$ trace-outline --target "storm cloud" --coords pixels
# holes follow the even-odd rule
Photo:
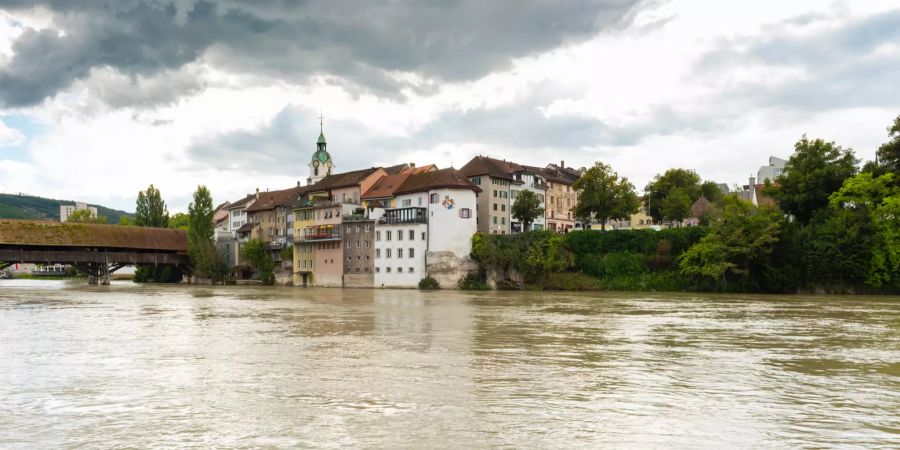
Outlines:
[[[411,0],[372,3],[361,9],[348,3],[323,0],[231,2],[189,1],[18,1],[0,1],[0,9],[13,10],[43,6],[52,12],[53,26],[42,30],[26,29],[12,44],[14,55],[7,66],[0,68],[0,100],[7,106],[24,106],[36,104],[88,76],[94,68],[111,68],[125,75],[148,77],[163,71],[172,70],[203,58],[214,66],[233,72],[267,74],[301,83],[314,76],[332,77],[376,95],[397,95],[404,88],[416,89],[415,82],[398,82],[393,73],[414,73],[420,78],[447,81],[470,80],[508,66],[513,59],[537,53],[595,35],[599,30],[617,25],[635,5],[637,0],[583,0],[563,2],[536,0],[509,2],[470,0],[425,3]]]

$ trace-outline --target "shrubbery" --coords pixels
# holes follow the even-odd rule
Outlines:
[[[418,287],[421,290],[436,290],[440,289],[439,283],[434,277],[428,276],[420,280]]]

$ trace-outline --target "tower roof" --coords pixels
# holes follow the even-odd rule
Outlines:
[[[326,140],[324,136],[323,131],[320,130],[320,134],[317,141],[317,144],[326,144]]]

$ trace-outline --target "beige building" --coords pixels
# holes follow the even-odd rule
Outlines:
[[[60,222],[67,222],[69,217],[76,211],[87,210],[91,212],[92,217],[96,218],[98,215],[98,211],[96,207],[90,206],[83,202],[77,202],[72,205],[60,205]]]
[[[564,233],[580,227],[575,216],[574,209],[577,204],[578,197],[573,185],[580,177],[583,171],[565,166],[565,162],[561,161],[559,165],[555,164],[549,164],[541,170],[548,185],[547,193],[546,220],[548,230]]]

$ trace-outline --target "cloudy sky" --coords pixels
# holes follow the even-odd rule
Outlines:
[[[603,160],[642,188],[654,175],[671,167],[695,168],[704,178],[732,184],[743,183],[771,155],[787,156],[801,134],[837,141],[866,161],[886,138],[886,128],[900,112],[900,4],[895,0],[812,1],[678,0],[508,1],[458,0],[431,3],[408,0],[350,1],[258,0],[254,2],[189,0],[0,0],[0,192],[22,192],[54,198],[77,199],[133,211],[136,192],[154,182],[174,211],[184,210],[196,185],[209,185],[217,201],[234,199],[254,190],[286,188],[305,178],[322,112],[330,150],[339,171],[406,162],[460,167],[474,155],[483,154],[534,165],[565,160],[567,165],[584,166]]]

